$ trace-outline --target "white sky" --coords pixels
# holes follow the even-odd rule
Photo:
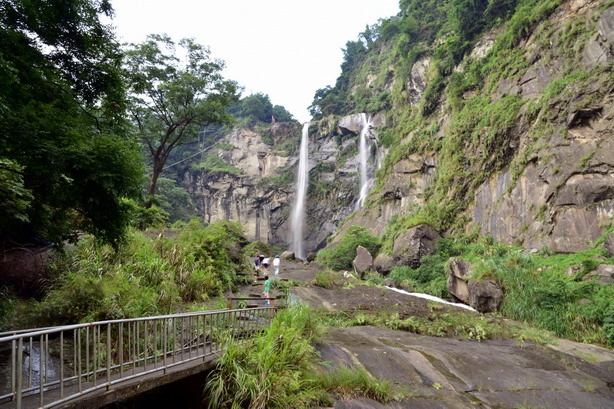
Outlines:
[[[343,55],[341,50],[349,40],[356,40],[367,24],[373,25],[381,18],[389,17],[398,13],[398,0],[150,0],[111,0],[116,14],[113,21],[119,41],[134,43],[144,41],[147,34],[168,34],[175,40],[186,37],[194,37],[199,43],[209,46],[213,57],[226,61],[225,77],[238,82],[244,89],[243,96],[259,92],[268,94],[273,105],[283,105],[298,121],[305,122],[310,119],[307,107],[311,104],[315,91],[328,85],[333,85],[340,72]]]

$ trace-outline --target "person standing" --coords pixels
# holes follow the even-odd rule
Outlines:
[[[270,259],[269,257],[265,257],[262,261],[261,263],[264,268],[265,274],[268,275],[269,271]]]
[[[265,275],[265,278],[263,296],[265,298],[265,302],[264,304],[265,306],[269,306],[270,304],[269,297],[270,299],[270,293],[271,283],[269,280],[269,279],[268,275]]]
[[[254,280],[255,282],[258,281],[260,266],[260,258],[258,257],[256,257],[254,261]]]
[[[280,260],[279,255],[275,255],[275,257],[273,261],[274,273],[274,275],[277,277],[279,275],[280,267]]]

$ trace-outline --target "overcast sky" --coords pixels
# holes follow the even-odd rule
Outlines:
[[[194,37],[199,43],[209,46],[213,57],[226,61],[225,77],[236,81],[245,88],[243,96],[258,92],[268,94],[273,104],[282,105],[292,113],[298,121],[304,122],[310,119],[306,108],[311,104],[315,91],[328,85],[333,85],[340,72],[342,49],[348,40],[356,40],[367,24],[373,25],[381,18],[389,17],[398,13],[398,0],[115,0],[111,0],[116,14],[112,23],[121,42],[142,42],[149,33],[167,33],[175,40],[185,37]]]

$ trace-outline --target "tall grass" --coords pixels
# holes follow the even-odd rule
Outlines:
[[[191,308],[188,304],[201,303],[234,287],[242,280],[236,273],[247,268],[242,248],[247,243],[238,224],[227,222],[215,223],[205,227],[196,221],[184,226],[183,231],[170,233],[166,238],[164,233],[153,237],[137,231],[130,232],[126,243],[116,250],[109,246],[98,243],[94,238],[87,236],[81,239],[75,248],[60,256],[51,267],[56,273],[58,278],[51,286],[46,297],[32,309],[30,319],[37,325],[46,325],[171,313]]]
[[[318,337],[320,330],[316,317],[308,308],[302,305],[295,305],[279,312],[267,330],[259,337],[241,342],[228,342],[223,356],[219,359],[217,368],[210,376],[205,387],[205,395],[209,408],[251,409],[298,408],[307,408],[331,402],[331,393],[338,397],[345,398],[357,396],[367,396],[383,401],[392,399],[391,384],[374,378],[365,371],[346,369],[334,370],[330,372],[322,371],[312,342]]]

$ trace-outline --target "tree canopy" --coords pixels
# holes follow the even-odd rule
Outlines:
[[[46,241],[58,242],[75,237],[77,230],[92,232],[112,244],[121,238],[127,219],[126,209],[122,206],[121,197],[138,194],[142,171],[137,145],[127,135],[124,117],[124,88],[122,84],[120,50],[111,30],[100,21],[100,16],[113,14],[108,0],[26,0],[20,1],[0,0],[0,137],[0,241],[42,239]]]
[[[293,115],[286,110],[283,106],[272,104],[268,95],[261,93],[256,93],[245,97],[234,103],[228,111],[237,118],[245,118],[249,124],[260,122],[269,123],[273,121],[273,116],[275,121],[284,122],[295,122]]]
[[[152,172],[148,189],[149,205],[155,194],[157,181],[171,152],[177,147],[194,140],[206,125],[231,123],[233,118],[226,110],[237,97],[237,82],[223,79],[221,72],[224,66],[222,61],[211,58],[209,49],[191,39],[182,39],[177,44],[167,35],[149,35],[147,41],[140,44],[133,44],[126,53],[126,67],[130,81],[130,111],[137,128],[138,135],[152,159]],[[181,54],[177,56],[177,45],[181,48]]]

